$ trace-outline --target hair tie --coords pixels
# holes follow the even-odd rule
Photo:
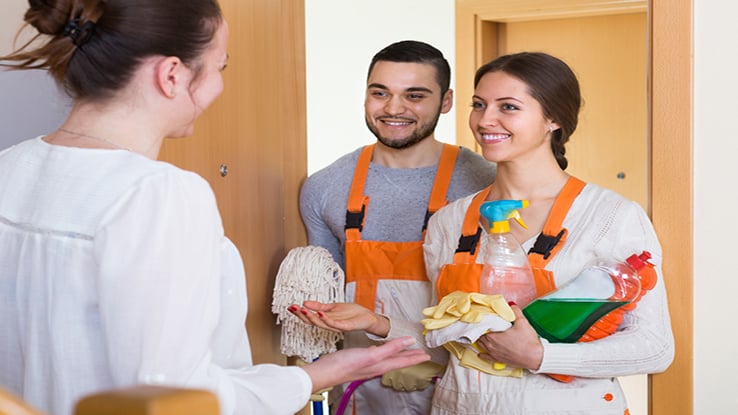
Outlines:
[[[79,26],[79,18],[75,18],[68,22],[64,30],[64,35],[69,37],[72,41],[74,45],[79,47],[88,42],[94,33],[95,23],[91,21],[86,21],[83,25]]]

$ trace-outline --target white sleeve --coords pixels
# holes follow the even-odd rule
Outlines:
[[[245,366],[227,369],[214,363],[211,343],[220,317],[223,229],[213,195],[207,183],[198,176],[180,171],[147,178],[111,209],[95,237],[95,253],[99,266],[98,284],[100,315],[113,383],[119,386],[142,383],[208,388],[219,395],[222,414],[241,413],[286,413],[298,411],[308,399],[311,387],[310,379],[303,370],[272,365]]]

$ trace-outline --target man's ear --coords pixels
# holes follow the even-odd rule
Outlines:
[[[160,61],[156,68],[156,77],[157,85],[162,94],[169,98],[173,98],[176,96],[177,88],[184,80],[184,66],[181,60],[177,57],[170,56],[165,58]]]
[[[451,89],[447,90],[442,99],[441,113],[446,114],[444,113],[448,113],[451,109],[453,105],[453,91],[454,90]]]

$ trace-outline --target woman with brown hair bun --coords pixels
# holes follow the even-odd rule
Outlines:
[[[637,374],[658,373],[667,369],[674,357],[674,342],[661,267],[662,249],[650,220],[641,206],[608,189],[579,180],[566,172],[565,146],[576,129],[582,100],[578,80],[569,66],[559,58],[540,52],[522,52],[501,56],[481,66],[476,72],[469,121],[469,126],[484,157],[498,166],[494,183],[485,190],[458,200],[439,210],[429,221],[424,247],[426,266],[438,300],[455,291],[479,292],[481,270],[490,224],[480,217],[480,207],[485,200],[528,200],[529,206],[518,211],[527,228],[512,220],[508,230],[527,252],[535,281],[521,287],[511,284],[496,293],[507,297],[534,286],[539,296],[564,286],[596,259],[624,260],[633,253],[650,252],[658,283],[635,305],[631,303],[611,335],[587,342],[553,343],[539,336],[521,310],[526,304],[512,305],[516,319],[508,330],[482,334],[476,342],[480,354],[474,354],[494,369],[495,362],[507,365],[505,370],[483,372],[471,367],[462,356],[451,353],[448,367],[435,389],[432,414],[553,414],[621,415],[630,413],[617,377]],[[554,318],[564,321],[574,317],[560,311]]]
[[[243,267],[237,248],[225,237],[214,196],[207,182],[197,175],[156,160],[163,138],[190,136],[195,120],[223,90],[222,72],[227,62],[227,25],[215,0],[31,0],[24,21],[39,32],[37,38],[0,60],[10,69],[45,68],[75,101],[68,119],[54,132],[22,142],[0,153],[0,294],[0,384],[48,414],[68,415],[79,397],[96,391],[145,383],[210,389],[218,395],[222,413],[295,413],[306,403],[312,391],[425,361],[429,357],[419,350],[405,350],[413,341],[405,338],[380,347],[340,351],[303,368],[252,364],[244,323],[247,306]]]

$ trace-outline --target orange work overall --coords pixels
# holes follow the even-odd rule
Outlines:
[[[466,292],[479,292],[480,278],[483,264],[476,262],[482,229],[479,225],[480,215],[480,207],[487,197],[492,187],[492,185],[475,195],[466,213],[462,227],[462,232],[454,258],[454,262],[443,266],[436,281],[436,292],[439,299],[452,292],[458,290]],[[571,176],[562,190],[556,198],[542,231],[528,254],[528,259],[533,271],[538,297],[552,291],[556,288],[552,272],[544,268],[566,242],[567,230],[561,226],[572,204],[585,185],[583,181]]]
[[[479,282],[483,264],[476,263],[477,247],[482,231],[478,224],[480,215],[479,209],[491,189],[491,185],[475,196],[466,213],[457,250],[454,257],[454,263],[443,265],[436,283],[436,291],[439,299],[456,290],[467,292],[479,292]],[[542,231],[529,252],[528,259],[533,271],[538,297],[556,289],[553,273],[545,268],[552,258],[558,253],[565,243],[568,231],[561,226],[573,202],[586,184],[575,177],[571,177],[556,199]],[[626,309],[620,309],[607,314],[592,326],[579,341],[591,341],[613,333],[622,320],[622,316]],[[575,377],[567,375],[548,374],[553,378],[562,382],[571,382]]]
[[[377,287],[380,280],[387,279],[417,281],[428,281],[424,261],[422,245],[424,241],[397,242],[362,240],[361,235],[370,198],[364,195],[364,188],[373,152],[374,144],[365,147],[359,155],[348,200],[345,230],[346,283],[355,282],[354,302],[374,311],[375,307]],[[448,203],[446,196],[451,179],[459,148],[460,147],[444,144],[427,209],[423,229],[423,233],[431,215]]]

